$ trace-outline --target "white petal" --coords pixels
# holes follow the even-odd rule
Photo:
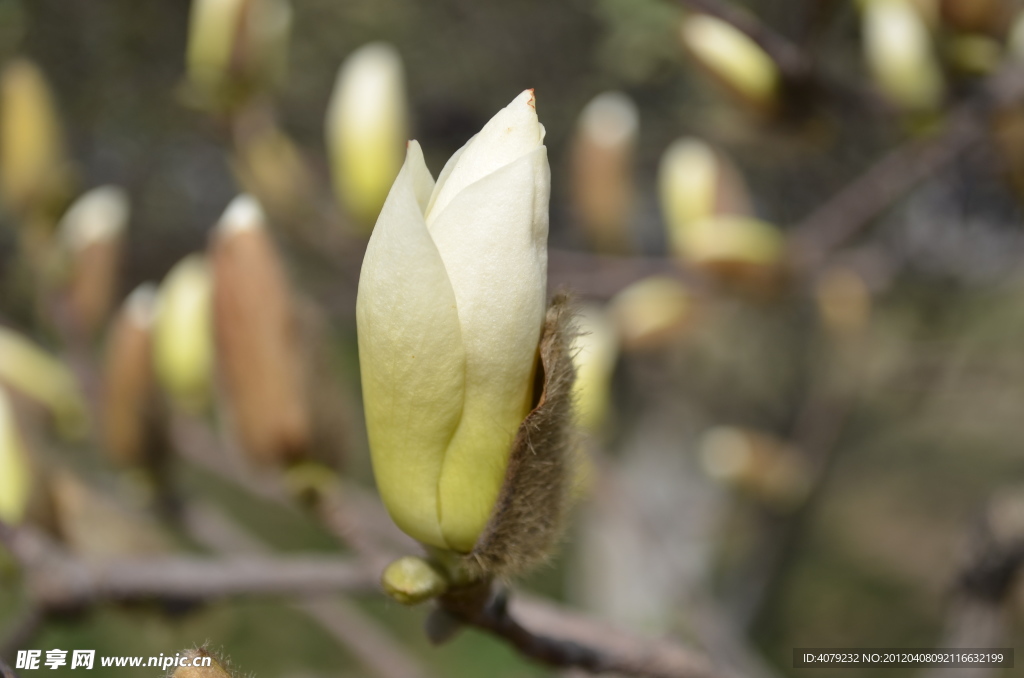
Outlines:
[[[360,362],[367,424],[378,488],[393,519],[405,532],[426,543],[445,547],[439,524],[437,489],[446,447],[460,420],[464,397],[465,358],[454,293],[440,256],[426,228],[421,207],[429,177],[418,143],[410,142],[406,160],[392,188],[368,244],[360,278],[357,305]]]
[[[540,146],[543,140],[544,131],[537,118],[533,90],[526,90],[497,114],[449,162],[450,172],[447,165],[442,173],[443,181],[439,181],[426,214],[426,221],[429,227],[439,218],[447,206],[460,191],[482,178],[507,165]]]
[[[368,227],[376,218],[403,161],[403,144],[408,137],[407,109],[404,72],[401,56],[393,46],[385,43],[372,43],[355,50],[340,67],[326,117],[326,139],[336,191],[352,213]]]
[[[545,312],[548,218],[550,178],[545,147],[540,147],[460,191],[430,228],[455,292],[466,355],[466,399],[463,419],[447,453],[440,483],[441,524],[447,543],[458,550],[468,550],[482,528],[500,488],[511,440],[531,405],[536,353]],[[445,512],[447,502],[458,509]]]
[[[412,158],[407,163],[411,178],[412,186],[421,214],[425,214],[427,206],[435,186],[434,180],[424,161],[421,147],[417,141],[412,140],[407,143],[407,154]]]
[[[58,227],[63,244],[71,250],[80,250],[92,243],[106,240],[121,235],[127,225],[129,214],[129,199],[126,191],[120,187],[109,185],[92,189],[81,196],[75,201],[63,216]]]

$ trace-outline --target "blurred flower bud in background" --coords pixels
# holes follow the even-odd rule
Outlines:
[[[35,64],[26,59],[18,59],[6,65],[0,78],[0,189],[5,206],[23,219],[36,212],[52,210],[54,201],[59,201],[65,192],[69,177],[70,167],[66,154],[62,129],[57,113],[54,98],[43,74]]]
[[[413,142],[371,237],[361,271],[357,305],[360,363],[367,425],[377,486],[393,519],[407,533],[426,544],[469,553],[487,523],[503,483],[515,433],[534,404],[538,347],[545,316],[550,175],[533,93],[528,89],[493,117],[446,165],[435,185],[417,143]]]
[[[1003,56],[1003,48],[999,41],[986,35],[976,34],[964,34],[951,37],[946,44],[946,52],[951,65],[956,68],[958,72],[971,76],[985,75],[998,67]]]
[[[125,301],[109,332],[103,370],[103,385],[102,414],[104,447],[114,463],[127,466],[141,466],[146,459],[148,446],[160,415],[153,360],[153,329],[156,313],[156,286],[146,283],[133,291]]]
[[[10,329],[0,326],[0,383],[20,392],[47,408],[52,415],[60,433],[67,438],[76,438],[84,435],[88,427],[88,411],[78,384],[69,370],[54,357],[39,347],[29,339]]]
[[[338,73],[325,121],[325,134],[336,197],[352,216],[363,231],[368,233],[376,220],[403,161],[408,134],[408,115],[403,64],[398,51],[388,43],[372,43],[355,50],[343,63]]]
[[[736,98],[756,111],[762,113],[772,113],[778,105],[780,78],[778,67],[768,54],[748,36],[732,25],[721,20],[704,14],[690,14],[683,21],[681,31],[683,45],[697,65]]]
[[[620,92],[606,92],[591,100],[580,114],[572,154],[572,187],[576,216],[591,247],[598,252],[624,254],[632,249],[630,226],[635,195],[634,182],[634,154],[639,128],[639,113],[631,98]]]
[[[112,306],[116,292],[122,249],[129,217],[129,200],[126,192],[117,186],[103,186],[89,191],[77,199],[65,213],[58,226],[59,237],[68,263],[67,297],[72,320],[77,328],[88,336],[94,333],[106,319]]]
[[[715,427],[704,434],[699,445],[700,462],[708,476],[751,497],[776,511],[787,512],[796,508],[805,500],[811,487],[811,472],[809,466],[797,450],[765,433],[732,427]]]
[[[173,542],[161,529],[158,523],[136,505],[127,504],[91,485],[67,468],[59,467],[51,474],[50,483],[58,533],[68,549],[77,555],[92,559],[107,559],[118,556],[131,557],[150,557],[169,552],[173,547]]]
[[[694,312],[694,299],[688,289],[676,279],[663,276],[652,276],[632,284],[621,291],[610,301],[608,309],[609,317],[614,323],[623,348],[628,350],[647,349],[671,343],[687,326]]]
[[[198,412],[209,406],[212,386],[213,350],[211,307],[211,280],[207,263],[203,255],[193,254],[183,259],[170,270],[159,288],[154,339],[155,370],[160,384],[176,406],[191,412]]]
[[[862,35],[867,63],[877,84],[887,98],[900,107],[913,112],[932,111],[942,103],[945,87],[942,72],[936,57],[929,30],[923,18],[910,0],[865,0],[862,4]]]
[[[741,174],[723,154],[704,141],[693,137],[686,137],[674,141],[664,152],[659,165],[658,185],[663,217],[668,228],[669,244],[676,253],[685,252],[687,239],[696,224],[711,216],[723,214],[752,215],[752,207],[747,188]]]
[[[774,225],[756,218],[734,215],[722,215],[708,218],[695,224],[686,241],[684,258],[694,265],[710,272],[720,279],[733,282],[772,282],[780,273],[779,267],[784,253],[784,241],[780,232]]]
[[[957,31],[967,33],[983,33],[992,34],[1001,32],[1010,17],[1009,7],[1006,0],[940,0],[939,5],[942,21]]]
[[[189,80],[202,103],[231,107],[246,100],[252,93],[280,86],[286,78],[289,43],[292,19],[292,8],[288,0],[193,0],[190,18],[186,61]]]
[[[213,283],[213,311],[217,369],[231,425],[243,451],[255,462],[266,464],[282,464],[307,455],[311,434],[310,413],[304,381],[303,352],[291,291],[259,204],[251,196],[243,195],[236,198],[226,209],[211,238],[210,261]]]
[[[18,426],[12,406],[4,387],[0,386],[0,521],[12,525],[18,525],[23,519],[28,508],[33,480],[27,453]]]
[[[1013,18],[1011,22],[1007,33],[1006,40],[1007,49],[1011,56],[1017,60],[1024,59],[1024,11],[1019,11]]]
[[[676,255],[690,264],[726,281],[759,284],[777,278],[785,245],[782,236],[774,226],[753,217],[746,188],[739,172],[717,151],[703,141],[691,137],[675,141],[663,154],[659,171],[659,191],[669,244]]]
[[[574,345],[574,359],[577,375],[574,391],[576,400],[579,423],[584,430],[593,433],[601,430],[610,413],[611,393],[611,381],[618,355],[618,340],[616,329],[603,309],[592,305],[582,307],[577,315],[578,333]]]

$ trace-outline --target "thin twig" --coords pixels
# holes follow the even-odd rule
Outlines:
[[[16,673],[14,671],[10,666],[6,664],[2,658],[0,658],[0,678],[18,678]]]
[[[190,557],[169,557],[158,559],[123,559],[94,564],[70,560],[30,574],[30,580],[40,602],[55,607],[65,607],[100,600],[132,600],[160,598],[197,600],[247,594],[263,594],[304,595],[340,591],[367,593],[378,590],[376,578],[348,559],[309,555],[298,557],[240,557],[217,559]]]
[[[549,282],[552,289],[566,288],[581,296],[600,299],[608,299],[630,284],[653,275],[672,277],[692,288],[707,291],[708,286],[702,276],[686,268],[682,262],[665,257],[642,257],[638,256],[622,257],[556,249],[550,249],[549,254]]]
[[[723,675],[712,670],[710,662],[701,655],[670,640],[650,640],[639,638],[543,601],[517,598],[512,605],[516,615],[535,631],[519,626],[506,611],[503,619],[485,615],[466,621],[507,640],[528,657],[551,664],[562,651],[564,661],[576,657],[594,660],[589,663],[553,663],[557,666],[605,666],[604,672],[619,672],[627,675],[673,678],[710,678]],[[380,503],[366,496],[354,495],[347,487],[323,497],[319,511],[325,524],[360,551],[364,558],[375,564],[387,562],[414,545],[407,537],[393,535],[377,540],[364,539],[366,525],[379,525],[385,536],[395,531]],[[195,422],[190,422],[189,458],[229,480],[236,476],[224,459],[215,437]],[[257,482],[252,489],[275,502],[285,502],[282,488]],[[209,527],[209,521],[203,519],[189,523]],[[354,539],[351,530],[359,526],[358,533]]]
[[[439,601],[444,611],[466,624],[488,632],[506,641],[525,657],[556,668],[579,668],[595,674],[610,673],[647,678],[723,678],[726,674],[714,668],[705,656],[668,640],[645,640],[623,632],[586,617],[582,617],[544,601],[518,598],[510,601],[504,593],[494,595],[488,583],[481,582],[470,587],[452,591]]]
[[[1014,587],[1024,571],[1024,535],[997,536],[998,529],[993,529],[990,516],[977,527],[974,537],[973,552],[959,574],[951,606],[947,616],[941,647],[948,649],[965,648],[994,648],[1007,645],[1006,603],[1012,598]],[[1000,670],[991,667],[967,666],[935,668],[923,672],[924,678],[983,678],[995,674]]]
[[[839,457],[841,435],[855,410],[860,392],[859,368],[864,354],[863,335],[839,336],[826,335],[827,347],[823,355],[812,362],[810,378],[802,403],[798,409],[788,438],[804,458],[810,481],[810,490],[804,501],[792,512],[780,514],[763,511],[757,516],[759,540],[752,554],[734,577],[735,584],[730,606],[737,627],[748,631],[758,625],[782,591],[802,540],[806,536],[810,522],[821,503]]]
[[[950,112],[942,129],[931,137],[912,140],[892,151],[810,214],[791,231],[791,252],[793,260],[805,269],[820,266],[830,252],[849,240],[900,197],[922,181],[940,170],[985,138],[988,116],[994,111],[1018,102],[1024,97],[1024,70],[1019,63],[1011,62],[989,78],[972,98]]]
[[[309,598],[293,603],[293,607],[315,620],[371,672],[381,678],[425,678],[427,674],[423,668],[375,622],[350,602],[340,598]],[[215,507],[202,505],[185,513],[186,525],[190,534],[205,546],[219,553],[239,553],[266,554],[269,548]]]
[[[397,529],[378,500],[370,493],[352,484],[338,479],[333,486],[321,492],[316,504],[315,515],[326,528],[340,540],[353,548],[376,569],[381,569],[389,562],[392,551],[417,547],[415,542]],[[215,434],[201,421],[180,415],[174,415],[171,427],[175,448],[190,462],[212,474],[286,510],[297,512],[296,506],[279,476],[261,475],[246,468],[231,457]]]
[[[337,591],[365,593],[378,590],[377,578],[365,566],[350,559],[331,556],[253,556],[216,559],[186,556],[170,556],[140,559],[124,558],[96,561],[80,559],[68,553],[41,534],[29,529],[14,530],[8,526],[1,526],[0,536],[21,566],[34,602],[47,610],[87,605],[102,601],[125,601],[158,599],[197,600],[247,594],[275,595],[306,595]]]

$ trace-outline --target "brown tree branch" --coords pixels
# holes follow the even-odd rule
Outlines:
[[[697,273],[686,268],[682,262],[667,257],[613,256],[557,249],[550,249],[549,254],[549,282],[552,290],[566,288],[582,296],[601,299],[608,299],[629,285],[647,277],[655,275],[675,278],[694,289],[707,290],[706,281]]]
[[[1016,534],[1006,534],[996,525],[991,504],[989,514],[974,530],[970,556],[961,568],[946,620],[941,647],[950,649],[959,648],[992,648],[1010,645],[1007,620],[1007,604],[1012,598],[1015,586],[1024,572],[1024,537],[1018,525]],[[998,674],[1000,669],[978,666],[932,668],[923,672],[923,678],[983,678]]]
[[[802,268],[816,268],[826,260],[829,253],[853,237],[874,218],[917,184],[940,170],[985,138],[988,118],[993,112],[1021,101],[1024,97],[1024,70],[1019,63],[1011,62],[988,78],[973,97],[950,112],[942,129],[931,137],[912,140],[892,151],[814,211],[791,230],[791,258]]]
[[[172,556],[142,559],[122,558],[100,561],[78,559],[35,531],[0,526],[0,537],[22,567],[33,602],[45,609],[56,609],[81,606],[103,601],[128,601],[157,599],[198,600],[245,594],[276,595],[310,595],[328,591],[369,592],[378,591],[377,577],[364,566],[349,559],[330,556],[252,556],[215,559],[187,556]]]
[[[451,591],[439,600],[441,609],[458,620],[503,639],[524,656],[546,665],[558,668],[579,668],[594,674],[610,673],[647,678],[724,678],[727,674],[713,667],[705,656],[667,640],[658,641],[641,639],[591,619],[573,613],[545,601],[523,598],[510,601],[504,591],[496,594],[489,583],[480,582],[472,586]]]
[[[326,528],[341,541],[359,552],[360,556],[371,564],[372,569],[380,570],[390,562],[394,551],[415,548],[416,543],[399,530],[389,518],[379,501],[369,492],[338,479],[334,486],[320,492],[315,507],[316,516]],[[236,485],[251,494],[292,512],[297,512],[296,504],[278,475],[259,474],[246,467],[226,451],[217,436],[201,421],[181,415],[175,415],[170,428],[175,447],[188,461],[225,481]]]
[[[426,678],[427,673],[402,646],[395,642],[386,631],[349,601],[337,597],[328,599],[320,597],[303,599],[293,603],[293,607],[316,621],[368,670],[381,678]],[[190,534],[205,546],[218,553],[230,553],[267,554],[267,546],[250,534],[215,507],[203,505],[185,512],[185,524]]]
[[[722,678],[725,674],[714,670],[705,655],[670,640],[651,640],[632,635],[545,601],[527,598],[518,598],[498,617],[486,609],[468,616],[458,615],[465,622],[508,641],[527,657],[551,665],[565,667],[571,666],[635,676],[658,678]],[[388,537],[395,529],[379,502],[367,496],[345,496],[347,487],[321,498],[318,512],[326,525],[361,552],[377,572],[377,564],[391,560],[416,545],[403,535]],[[181,423],[188,430],[186,449],[189,459],[230,481],[240,478],[214,435],[195,421]],[[282,486],[243,475],[242,485],[276,503],[288,503]],[[366,541],[364,532],[367,525],[380,525],[386,538]],[[353,539],[352,528],[360,532]],[[514,619],[522,619],[524,627]]]
[[[18,678],[16,673],[14,671],[10,666],[6,664],[2,658],[0,658],[0,678]]]

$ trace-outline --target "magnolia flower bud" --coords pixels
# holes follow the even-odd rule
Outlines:
[[[211,239],[210,256],[213,281],[213,310],[218,370],[233,428],[243,450],[258,462],[269,463],[292,460],[305,454],[310,442],[310,423],[303,378],[302,350],[289,287],[272,241],[266,230],[263,211],[253,198],[245,195],[238,197],[228,206]]]
[[[708,218],[695,224],[685,243],[685,256],[693,263],[728,277],[734,273],[741,276],[745,268],[773,268],[779,263],[784,251],[784,242],[778,229],[770,223],[750,217],[726,215]]]
[[[649,348],[662,345],[677,336],[688,325],[694,310],[693,296],[683,284],[675,279],[662,276],[652,276],[636,282],[619,292],[609,303],[609,313],[617,328],[623,347],[628,350]]]
[[[951,37],[946,46],[946,50],[951,66],[955,67],[958,72],[970,75],[984,75],[993,71],[1000,65],[1003,54],[1003,47],[999,41],[987,35],[975,34],[966,34]]]
[[[84,433],[88,424],[88,414],[86,405],[74,377],[64,365],[25,337],[4,327],[0,327],[0,382],[24,394],[48,408],[53,415],[60,432],[67,437],[78,437]]]
[[[587,431],[599,431],[607,417],[611,399],[611,380],[618,355],[618,340],[615,328],[605,312],[597,307],[590,306],[582,308],[578,316],[578,335],[575,342],[574,362],[577,370],[575,393],[580,425]]]
[[[207,263],[202,255],[192,254],[176,264],[167,275],[159,290],[154,339],[154,356],[156,373],[161,386],[180,407],[194,412],[203,409],[209,403],[213,360],[213,347],[211,319],[211,282]]]
[[[1024,10],[1016,14],[1010,24],[1006,38],[1007,52],[1013,59],[1018,60],[1024,59]]]
[[[115,292],[122,245],[129,214],[128,196],[123,189],[113,186],[104,186],[89,191],[76,200],[64,215],[58,227],[63,247],[70,261],[70,277],[68,283],[68,300],[73,320],[82,330],[91,334],[106,318],[112,305]]]
[[[775,227],[750,216],[749,198],[740,175],[724,157],[704,142],[694,139],[682,139],[673,143],[664,153],[659,170],[659,191],[670,244],[676,254],[690,263],[727,280],[760,279],[773,276],[783,254],[783,239]]]
[[[906,109],[918,111],[936,109],[944,95],[943,77],[934,53],[928,28],[909,0],[867,0],[863,5],[863,35],[868,64],[880,88],[893,102]]]
[[[687,239],[695,224],[711,216],[723,214],[748,215],[752,212],[747,189],[741,175],[728,158],[705,142],[695,138],[681,138],[672,143],[664,152],[659,169],[659,196],[671,246],[678,253],[685,252]]]
[[[145,459],[158,408],[152,351],[152,333],[156,312],[156,288],[149,283],[132,291],[113,324],[109,334],[104,367],[102,423],[105,448],[114,462],[126,465],[141,465]]]
[[[288,44],[292,18],[292,8],[288,0],[194,0],[190,17],[187,53],[188,77],[202,97],[224,100],[250,89],[277,86],[284,80],[287,63]]]
[[[629,222],[634,200],[633,173],[633,157],[639,125],[639,116],[636,106],[629,97],[619,92],[607,92],[593,99],[584,109],[580,117],[572,161],[573,191],[578,218],[592,246],[600,252],[621,253],[630,250]]]
[[[733,95],[762,111],[770,111],[775,108],[780,81],[779,69],[768,54],[747,35],[725,21],[704,14],[693,14],[683,21],[681,34],[684,45],[698,64]]]
[[[85,482],[66,468],[57,468],[49,477],[57,530],[69,550],[88,559],[107,559],[119,556],[143,557],[169,553],[173,548],[173,541],[162,531],[158,522],[138,506],[125,504]]]
[[[357,317],[362,385],[374,470],[380,493],[393,519],[408,534],[427,544],[463,552],[471,551],[490,517],[504,479],[513,437],[534,403],[534,389],[539,341],[545,317],[548,212],[550,182],[543,128],[537,120],[533,90],[527,90],[496,115],[446,165],[435,184],[425,165],[418,142],[410,142],[405,162],[388,197],[369,242],[359,282]]]
[[[716,427],[705,433],[700,442],[700,457],[705,472],[714,479],[749,495],[776,510],[784,512],[794,509],[805,500],[811,488],[812,476],[810,466],[798,450],[767,434],[731,427]]]
[[[412,556],[405,556],[394,561],[385,568],[381,578],[381,584],[388,596],[403,604],[414,605],[436,597],[444,593],[450,585],[447,578],[437,567],[424,559]]]
[[[16,525],[22,521],[28,508],[32,487],[32,476],[28,459],[11,404],[3,387],[0,387],[0,520],[7,524]]]
[[[326,141],[337,198],[366,230],[373,226],[402,164],[408,124],[403,65],[397,50],[387,43],[370,43],[353,52],[341,66],[327,112],[325,125]]]
[[[0,79],[0,189],[4,201],[14,210],[23,213],[47,201],[61,191],[67,172],[62,131],[56,112],[53,97],[42,73],[31,61],[19,59],[6,66]]]

